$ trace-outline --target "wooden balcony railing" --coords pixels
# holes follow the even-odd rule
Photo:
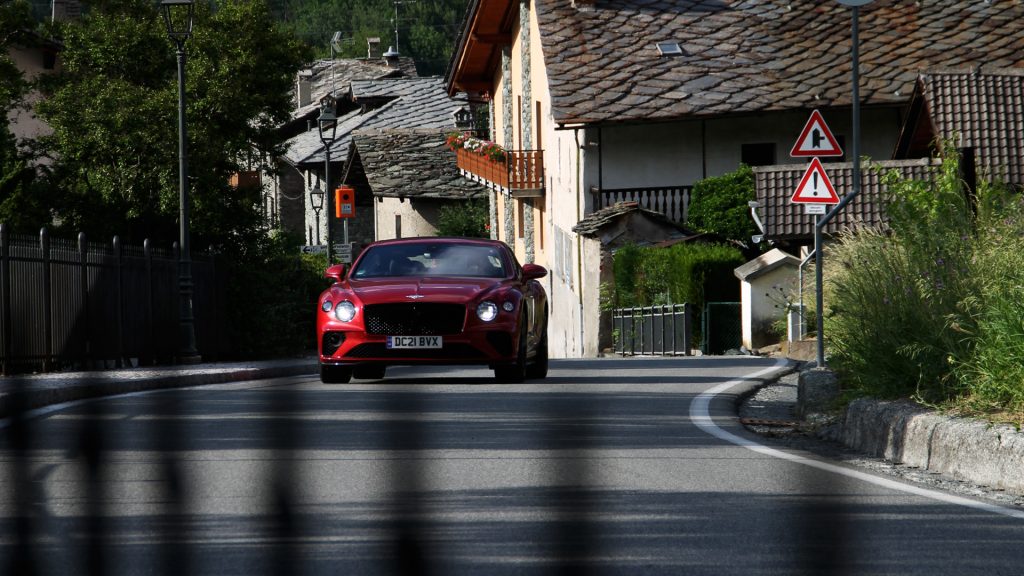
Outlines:
[[[544,181],[543,156],[541,150],[528,150],[506,151],[506,159],[496,160],[465,149],[456,149],[457,165],[459,169],[489,184],[509,191],[515,197],[535,197],[543,195]]]

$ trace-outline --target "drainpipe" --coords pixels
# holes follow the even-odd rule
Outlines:
[[[583,285],[582,268],[582,249],[580,236],[577,232],[576,236],[577,264],[577,281],[579,285],[578,296],[578,303],[580,330],[580,357],[584,357],[585,348],[584,343],[585,328],[584,323]],[[576,145],[577,167],[577,181],[576,185],[577,191],[576,221],[579,222],[582,218],[582,212],[581,203],[586,201],[582,195],[582,177],[583,173],[582,158],[582,151],[579,138],[580,129],[575,129],[574,134]]]

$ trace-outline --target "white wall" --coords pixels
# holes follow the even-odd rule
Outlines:
[[[8,53],[17,68],[23,73],[26,80],[32,81],[37,79],[44,74],[54,73],[60,70],[60,60],[58,55],[54,69],[50,70],[44,69],[43,54],[39,49],[13,46],[8,48]],[[24,109],[16,108],[8,114],[8,125],[13,135],[18,139],[32,139],[53,134],[50,126],[37,117],[31,109]],[[26,102],[32,107],[42,99],[41,93],[34,91],[26,95]],[[42,159],[41,163],[48,164],[50,160]]]
[[[767,332],[769,326],[777,320],[785,319],[786,313],[784,305],[787,299],[793,301],[796,297],[798,270],[796,266],[783,265],[747,282],[741,282],[742,314],[742,335],[743,345],[752,350],[784,340],[786,336],[774,337]]]
[[[437,221],[441,203],[436,201],[391,198],[385,197],[374,201],[375,235],[375,240],[380,240],[397,238],[396,221],[396,216],[401,216],[401,237],[405,238],[420,236],[436,236],[437,228],[431,223]]]
[[[809,112],[774,112],[737,117],[631,126],[616,126],[601,128],[591,140],[600,142],[600,182],[594,185],[607,189],[655,186],[691,185],[702,178],[733,172],[741,162],[742,144],[774,143],[776,152],[775,162],[779,164],[801,162],[788,155],[809,117]],[[862,110],[861,154],[877,159],[889,159],[896,145],[901,119],[897,108]],[[850,112],[825,110],[822,115],[836,138],[845,138],[845,151],[848,157],[852,152],[852,135]]]

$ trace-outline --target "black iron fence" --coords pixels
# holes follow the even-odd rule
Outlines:
[[[625,355],[691,355],[692,339],[693,306],[689,304],[673,304],[654,306],[614,309],[612,314],[613,322],[613,338],[615,352]]]
[[[177,243],[171,251],[154,248],[148,240],[141,246],[123,245],[116,236],[110,244],[90,243],[82,232],[76,240],[51,237],[45,228],[38,237],[12,234],[0,223],[0,369],[5,374],[34,370],[51,371],[68,367],[93,368],[173,362],[179,350],[179,292]],[[227,352],[222,308],[225,274],[213,254],[194,255],[192,269],[197,347],[203,359],[215,360]]]

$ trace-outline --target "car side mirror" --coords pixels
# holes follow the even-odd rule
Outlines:
[[[340,282],[345,273],[345,268],[344,264],[336,264],[327,268],[324,274],[324,278],[332,279],[334,283]]]
[[[525,279],[528,280],[543,278],[547,275],[547,270],[545,267],[535,264],[525,264],[523,267],[523,274]]]

